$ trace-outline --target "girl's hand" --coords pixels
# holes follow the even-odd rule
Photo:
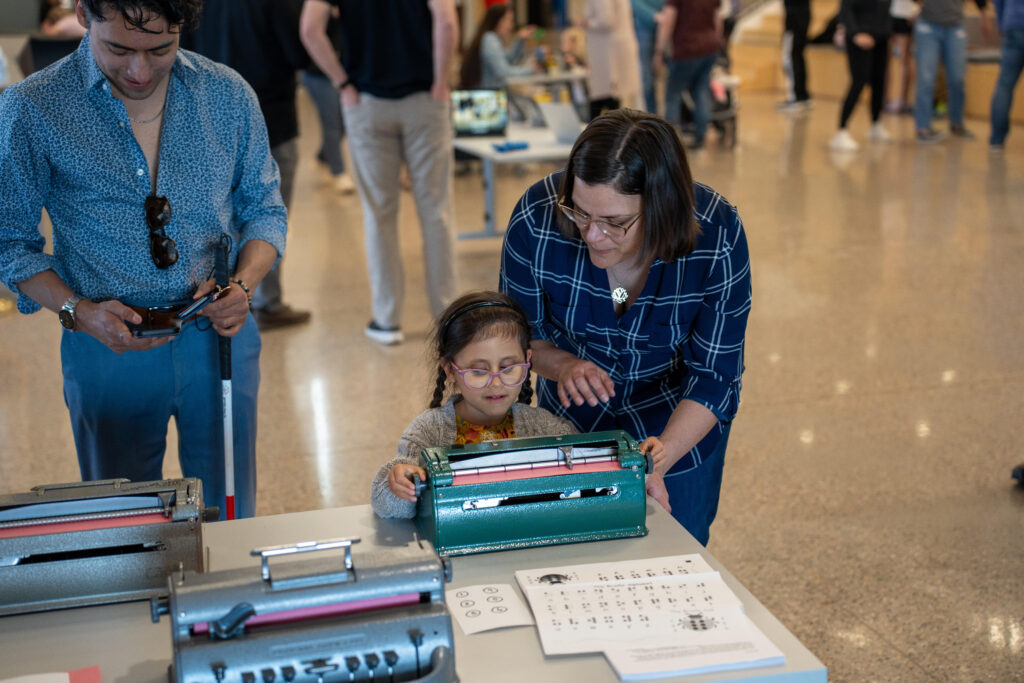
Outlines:
[[[427,474],[425,469],[414,465],[400,463],[393,466],[388,475],[388,485],[391,492],[399,498],[412,502],[417,501],[415,486],[412,480],[413,475],[419,475],[421,480],[427,480]]]
[[[570,362],[564,363],[560,369],[557,378],[557,392],[563,407],[569,408],[571,403],[580,406],[585,402],[592,407],[597,406],[599,401],[606,403],[615,395],[614,384],[607,372],[592,362],[576,358]]]
[[[654,471],[663,476],[667,457],[667,451],[662,441],[659,438],[651,436],[644,440],[640,445],[640,452],[645,454],[651,454],[654,465]]]
[[[646,490],[647,494],[662,506],[667,512],[671,513],[671,507],[667,490],[662,475],[656,472],[648,475],[646,482]]]

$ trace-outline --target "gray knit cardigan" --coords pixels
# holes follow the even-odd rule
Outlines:
[[[431,447],[453,445],[457,437],[457,426],[454,403],[462,399],[461,395],[454,395],[441,407],[426,410],[413,420],[402,435],[398,443],[396,455],[377,472],[371,487],[371,503],[375,513],[384,518],[411,518],[415,516],[415,503],[401,499],[393,494],[388,487],[388,476],[392,467],[399,463],[419,465],[419,457],[422,450]],[[567,420],[555,416],[546,410],[516,402],[511,406],[516,437],[553,436],[578,433],[576,427]]]

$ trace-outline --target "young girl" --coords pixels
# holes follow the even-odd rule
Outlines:
[[[577,429],[568,421],[529,404],[533,394],[530,378],[529,326],[521,307],[503,293],[483,291],[465,295],[454,302],[439,318],[433,340],[438,366],[436,386],[430,408],[413,420],[400,438],[397,455],[377,472],[372,485],[371,502],[378,515],[386,518],[415,517],[416,498],[412,475],[426,479],[427,473],[419,464],[419,454],[424,448],[520,437],[551,436],[576,433]],[[647,490],[658,502],[667,507],[667,495],[660,475],[651,475]],[[651,453],[657,466],[665,459],[664,447],[658,439],[650,437],[641,444],[641,450]],[[452,386],[451,396],[444,400],[448,384]]]

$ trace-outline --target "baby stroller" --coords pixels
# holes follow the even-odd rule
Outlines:
[[[722,144],[730,148],[735,146],[737,139],[737,114],[738,104],[736,94],[739,79],[728,73],[725,61],[720,59],[713,68],[710,87],[712,95],[710,126],[717,131]],[[693,115],[694,107],[693,99],[688,92],[684,92],[680,104],[680,119],[683,135],[694,135],[695,127]]]

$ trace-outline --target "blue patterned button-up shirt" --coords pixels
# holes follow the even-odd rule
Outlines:
[[[533,185],[517,204],[506,233],[502,257],[500,288],[522,305],[532,326],[532,335],[607,370],[617,393],[607,404],[562,407],[557,395],[557,383],[542,378],[538,384],[539,405],[574,422],[582,432],[621,428],[638,438],[660,434],[680,401],[687,398],[705,406],[719,418],[719,425],[669,471],[674,473],[694,468],[711,453],[738,410],[746,323],[751,303],[750,265],[745,235],[736,209],[711,189],[696,183],[696,214],[702,233],[695,251],[671,264],[655,259],[641,294],[621,317],[617,317],[610,295],[606,271],[592,265],[583,240],[563,237],[556,224],[558,172]]]
[[[212,274],[214,246],[223,232],[232,235],[232,265],[241,246],[251,238],[265,241],[284,253],[287,215],[280,194],[278,169],[269,152],[266,129],[254,92],[236,72],[195,54],[180,50],[171,72],[160,143],[157,194],[167,196],[173,213],[165,232],[178,244],[179,262],[164,270],[157,269],[151,258],[144,203],[151,190],[147,161],[135,138],[123,104],[111,94],[111,86],[94,61],[87,35],[74,54],[0,93],[0,278],[15,292],[18,283],[51,268],[75,291],[89,299],[113,298],[130,304],[149,305],[185,300]],[[44,252],[44,239],[37,227],[45,207],[53,225],[53,255]],[[26,314],[40,309],[39,304],[19,292],[18,309]]]

